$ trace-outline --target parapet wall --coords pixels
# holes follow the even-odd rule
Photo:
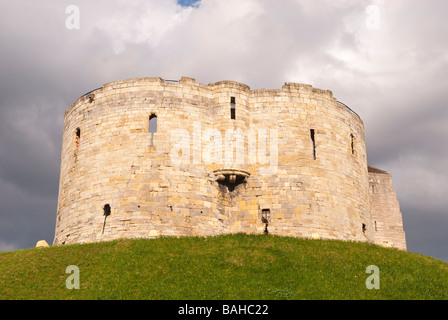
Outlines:
[[[279,90],[252,90],[246,85],[231,81],[223,81],[207,85],[198,83],[193,79],[184,77],[178,82],[167,82],[160,78],[141,78],[112,82],[80,98],[65,112],[58,207],[54,244],[91,242],[123,238],[196,235],[212,235],[241,232],[375,242],[374,227],[370,211],[369,186],[363,124],[359,116],[337,101],[329,90],[316,89],[308,85],[287,83]],[[157,132],[150,132],[150,121],[157,121]]]

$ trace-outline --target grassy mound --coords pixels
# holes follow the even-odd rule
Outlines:
[[[195,237],[121,240],[93,244],[71,245],[39,249],[31,249],[0,253],[0,299],[189,299],[199,300],[232,299],[431,299],[448,299],[448,264],[429,257],[363,243],[323,240],[314,240],[264,235],[250,235],[238,234],[204,238]],[[77,271],[66,273],[68,266],[76,266],[79,271],[79,289],[68,289],[67,284],[76,286],[75,278]],[[373,280],[373,274],[366,273],[366,268],[371,265],[379,267],[379,283]],[[368,289],[365,281],[379,284],[379,289]]]

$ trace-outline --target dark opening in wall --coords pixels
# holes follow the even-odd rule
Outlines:
[[[110,215],[111,213],[111,208],[109,204],[106,204],[103,209],[104,213],[104,217],[105,215],[106,217]]]
[[[242,170],[232,169],[228,169],[222,168],[224,169],[219,169],[214,171],[215,177],[219,187],[220,192],[228,192],[232,193],[237,187],[241,185],[243,186],[247,183],[247,179],[250,175],[250,173],[246,171]],[[235,194],[241,191],[236,189]]]
[[[221,192],[225,192],[227,190],[230,192],[234,191],[236,187],[243,183],[245,183],[245,179],[247,179],[243,176],[233,175],[227,175],[229,176],[224,176],[224,179],[220,180],[218,180],[219,186]]]
[[[365,233],[366,231],[366,226],[363,222],[362,227],[362,232]]]
[[[81,131],[79,127],[76,130],[75,135],[75,139],[76,147],[79,147],[80,143],[81,133]]]
[[[151,148],[153,148],[154,144],[153,137],[154,139],[154,133],[158,132],[157,131],[157,117],[155,114],[151,114],[149,118],[149,131],[151,134]]]
[[[262,214],[261,219],[264,224],[265,222],[265,228],[264,233],[267,234],[268,234],[268,225],[270,221],[270,209],[262,209]]]
[[[353,155],[354,153],[354,135],[352,134],[350,134],[351,144],[351,151]]]
[[[314,129],[310,129],[310,134],[312,143],[313,155],[313,160],[316,160],[316,150],[315,135],[315,131]]]
[[[235,101],[235,97],[231,97],[230,108],[231,106],[231,119],[236,119],[236,114]]]
[[[374,222],[375,231],[379,231],[377,229],[377,221],[374,221]]]
[[[107,217],[111,214],[111,208],[109,204],[105,204],[107,205],[104,205],[103,210],[103,215],[105,216],[103,226],[102,232],[104,235],[105,224],[106,226],[106,221]]]

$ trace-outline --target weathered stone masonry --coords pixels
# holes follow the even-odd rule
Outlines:
[[[399,206],[388,174],[384,172],[368,172],[363,123],[359,116],[332,96],[331,92],[296,83],[287,83],[279,90],[252,90],[246,85],[231,81],[223,81],[207,85],[201,84],[190,78],[182,77],[181,81],[171,82],[158,78],[143,78],[112,82],[80,98],[66,111],[64,124],[58,206],[54,244],[82,243],[124,238],[196,235],[205,236],[239,232],[317,238],[365,241],[405,249],[406,245]]]

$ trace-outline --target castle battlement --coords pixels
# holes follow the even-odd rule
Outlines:
[[[58,207],[54,244],[94,242],[122,238],[199,235],[204,236],[241,232],[258,234],[263,233],[300,237],[366,241],[405,249],[406,245],[396,196],[387,173],[368,172],[363,123],[357,114],[334,98],[331,91],[318,89],[306,84],[286,83],[279,89],[254,89],[236,81],[222,81],[205,85],[183,76],[179,81],[159,78],[137,78],[111,82],[82,96],[67,109],[64,120]],[[372,193],[374,183],[378,190],[388,185],[382,195]],[[381,213],[386,206],[388,214]]]

